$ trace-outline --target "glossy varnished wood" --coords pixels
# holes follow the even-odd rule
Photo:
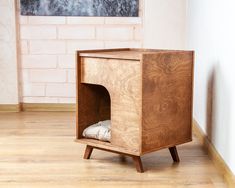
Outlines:
[[[91,160],[83,160],[83,154],[85,149],[84,145],[74,142],[75,133],[74,129],[75,119],[75,113],[67,112],[23,112],[21,113],[0,113],[0,187],[5,188],[79,188],[86,188],[90,187],[95,188],[118,188],[122,187],[127,188],[154,188],[158,187],[163,188],[171,188],[175,187],[184,188],[222,188],[226,187],[222,177],[201,147],[200,143],[195,137],[193,142],[179,146],[178,149],[181,160],[180,165],[174,164],[167,148],[156,152],[150,153],[141,157],[144,164],[145,173],[137,173],[133,167],[133,161],[131,157],[120,157],[119,155],[94,149]]]

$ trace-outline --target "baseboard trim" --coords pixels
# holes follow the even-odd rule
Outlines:
[[[43,111],[47,112],[52,111],[71,112],[75,112],[76,110],[76,104],[66,104],[48,103],[23,103],[19,104],[0,104],[0,112],[15,112],[26,111],[31,112],[29,111],[36,112],[43,112]]]
[[[22,111],[40,112],[47,112],[51,111],[70,112],[75,112],[76,108],[76,104],[65,104],[49,103],[22,103],[21,106]]]
[[[199,141],[202,145],[204,149],[208,154],[210,158],[213,162],[218,170],[223,174],[224,179],[230,188],[235,187],[235,176],[229,168],[214,146],[202,130],[196,120],[194,120],[193,125],[193,131],[196,136],[199,140]]]
[[[20,112],[21,110],[21,105],[19,104],[0,104],[0,112]]]

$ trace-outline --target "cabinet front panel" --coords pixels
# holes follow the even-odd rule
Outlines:
[[[141,135],[140,131],[141,123],[141,116],[142,90],[141,65],[139,61],[131,60],[108,59],[100,58],[86,58],[81,58],[81,83],[95,84],[104,86],[110,94],[111,102],[111,144],[127,148],[138,151],[140,151],[141,143]]]

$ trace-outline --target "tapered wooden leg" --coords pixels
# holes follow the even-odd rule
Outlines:
[[[140,156],[132,156],[134,162],[136,167],[137,172],[142,173],[144,172],[141,159]]]
[[[87,144],[84,155],[84,159],[90,159],[91,154],[93,150],[93,147],[88,145]]]
[[[174,147],[170,147],[169,150],[171,154],[172,158],[174,162],[180,162],[180,161],[176,147],[175,145]]]

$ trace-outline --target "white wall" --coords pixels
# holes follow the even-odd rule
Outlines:
[[[0,3],[0,104],[18,104],[18,96],[17,67],[16,44],[16,38],[15,15],[15,5],[14,0],[3,1],[1,0]]]
[[[195,50],[196,59],[195,64],[195,79],[194,102],[194,116],[216,148],[233,172],[235,175],[235,118],[234,114],[235,110],[235,60],[234,56],[235,48],[235,0],[229,0],[225,1],[219,0],[188,0],[188,21],[187,25],[188,31],[188,47]]]
[[[185,38],[186,16],[186,0],[145,0],[144,3],[144,47],[147,48],[170,49],[185,49]]]

